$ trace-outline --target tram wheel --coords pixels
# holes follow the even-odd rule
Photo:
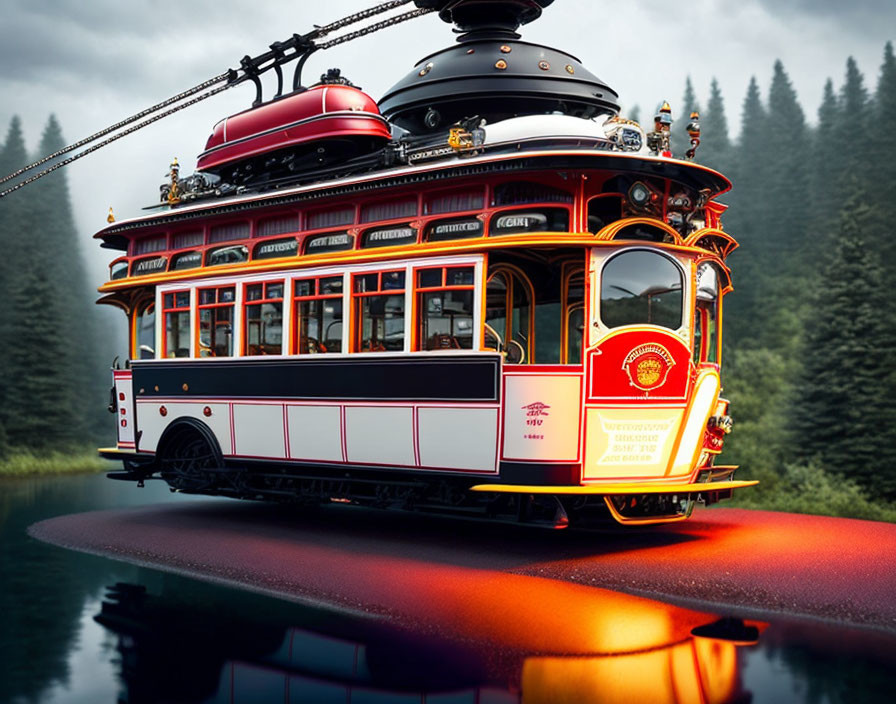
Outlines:
[[[160,452],[160,475],[172,489],[185,492],[210,492],[216,487],[217,479],[215,470],[221,466],[220,457],[210,442],[199,429],[188,425],[184,425],[171,430]]]

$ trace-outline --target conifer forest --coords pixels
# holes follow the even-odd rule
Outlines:
[[[892,44],[886,44],[877,76],[864,76],[853,59],[847,59],[842,77],[826,83],[821,106],[802,105],[783,65],[777,62],[769,86],[752,81],[743,97],[714,81],[708,86],[694,86],[689,78],[673,106],[673,153],[682,155],[689,145],[685,129],[691,110],[699,110],[703,136],[696,160],[726,174],[735,187],[721,199],[730,206],[724,217],[725,228],[741,245],[729,258],[735,291],[726,298],[724,316],[723,395],[730,399],[734,426],[720,461],[741,466],[737,478],[762,480],[759,486],[734,498],[742,506],[896,521],[896,297],[889,296],[890,266],[896,259],[896,59]],[[86,443],[109,442],[113,431],[105,406],[110,381],[108,352],[99,341],[105,326],[94,304],[96,282],[88,281],[80,252],[91,233],[76,231],[64,168],[0,201],[0,294],[6,303],[0,310],[0,456],[22,451],[36,454],[84,449]],[[36,153],[28,154],[20,120],[12,119],[0,152],[0,175],[65,146],[61,124],[50,116]],[[649,126],[653,111],[643,106],[626,114]],[[727,114],[740,111],[741,134],[729,133]]]

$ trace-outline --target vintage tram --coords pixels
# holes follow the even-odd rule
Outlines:
[[[676,159],[669,147],[670,108],[662,105],[652,132],[618,116],[615,92],[564,51],[522,42],[517,27],[536,18],[553,0],[416,0],[419,10],[434,10],[461,31],[457,44],[424,59],[377,103],[334,70],[313,85],[255,106],[216,125],[194,175],[182,180],[174,164],[161,206],[133,219],[112,222],[96,235],[104,247],[119,250],[99,302],[122,308],[130,323],[130,360],[114,373],[112,404],[118,428],[117,446],[100,452],[125,464],[109,476],[137,481],[159,476],[177,491],[280,501],[344,503],[468,514],[558,526],[609,516],[626,525],[684,520],[697,500],[712,503],[753,482],[733,480],[734,467],[715,463],[731,423],[720,383],[722,300],[732,287],[725,258],[738,244],[721,226],[727,179],[693,160],[699,137],[698,115],[690,116],[691,150]]]

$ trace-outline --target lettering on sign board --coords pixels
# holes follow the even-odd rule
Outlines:
[[[662,452],[671,431],[676,421],[673,419],[658,421],[624,420],[609,420],[601,418],[601,427],[607,438],[607,449],[598,461],[598,465],[654,465],[663,461]]]

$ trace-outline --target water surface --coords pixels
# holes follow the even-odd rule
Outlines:
[[[634,623],[629,631],[615,627],[606,633],[582,632],[592,651],[573,655],[548,648],[535,652],[520,646],[519,625],[507,622],[521,615],[499,613],[466,628],[420,629],[276,599],[49,546],[27,537],[26,528],[38,520],[75,512],[197,499],[172,495],[162,483],[149,483],[145,489],[95,476],[0,480],[0,702],[268,702],[481,702],[805,702],[813,704],[888,700],[896,685],[896,637],[819,623],[769,617],[744,624],[723,611],[710,615],[620,595],[594,598],[592,618],[582,620],[582,604],[576,605],[583,630],[601,623]],[[690,627],[698,622],[712,627],[695,636]],[[540,627],[536,620],[521,629]]]

